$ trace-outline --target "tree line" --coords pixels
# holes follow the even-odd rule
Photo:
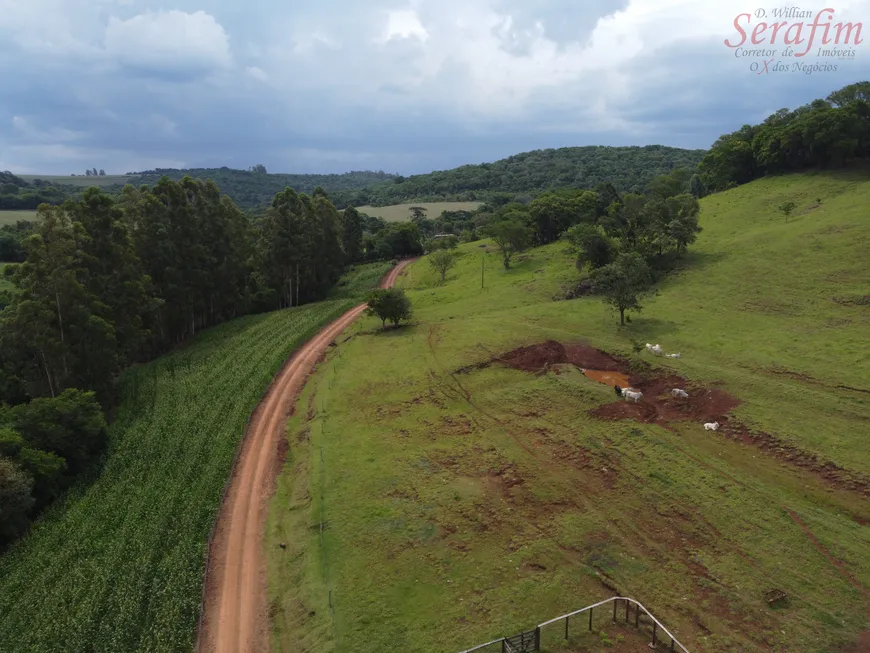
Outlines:
[[[0,546],[22,532],[28,521],[94,463],[103,450],[106,424],[103,411],[115,401],[115,383],[125,366],[152,359],[209,327],[244,314],[298,305],[324,298],[347,266],[365,259],[363,220],[353,209],[340,213],[321,188],[308,195],[287,189],[277,194],[261,219],[253,221],[212,183],[187,178],[176,182],[164,177],[154,186],[126,186],[118,199],[94,187],[58,206],[40,205],[37,220],[23,242],[24,261],[4,267],[4,276],[15,285],[0,313],[0,480]]]
[[[43,180],[36,179],[30,184],[8,171],[2,171],[0,175],[0,210],[35,210],[41,203],[56,204],[76,194],[79,189],[68,187],[60,187]]]
[[[720,137],[699,164],[700,178],[710,191],[721,191],[764,176],[815,168],[836,168],[870,156],[870,82],[863,81],[846,86],[823,99],[818,99],[794,110],[780,109],[758,125],[745,125],[738,130]]]

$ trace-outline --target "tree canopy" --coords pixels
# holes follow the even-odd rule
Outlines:
[[[389,320],[394,326],[399,327],[400,322],[409,320],[412,315],[412,302],[402,289],[393,288],[391,289],[379,289],[372,292],[367,299],[367,314],[381,318],[383,327]]]
[[[621,253],[616,261],[598,269],[594,273],[593,280],[596,292],[602,295],[608,303],[618,310],[620,317],[620,324],[625,325],[625,310],[641,311],[642,307],[640,303],[641,296],[649,287],[653,280],[650,268],[642,256],[638,252]]]
[[[703,184],[711,190],[718,191],[764,176],[812,168],[839,167],[870,156],[870,82],[864,81],[849,85],[832,93],[825,99],[818,99],[794,110],[782,109],[772,114],[759,125],[745,125],[738,130],[720,137],[701,161],[699,169]]]

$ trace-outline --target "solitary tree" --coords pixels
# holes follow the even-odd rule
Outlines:
[[[778,206],[779,211],[784,214],[787,222],[791,214],[796,207],[796,203],[792,201],[784,202]]]
[[[368,305],[367,314],[380,317],[384,329],[387,319],[397,328],[402,320],[410,320],[412,313],[411,301],[402,289],[379,289],[372,292],[367,301]]]
[[[100,169],[99,172],[99,176],[106,176],[105,170],[104,169]]]
[[[440,274],[442,283],[445,280],[447,272],[455,265],[455,258],[453,253],[445,249],[440,249],[429,255],[429,262],[432,268]]]
[[[485,235],[493,240],[499,248],[503,258],[504,269],[509,269],[511,259],[513,255],[526,249],[532,243],[532,230],[517,220],[504,220],[487,226],[482,230]]]
[[[606,302],[615,307],[620,312],[620,326],[625,325],[625,310],[641,311],[640,298],[649,287],[652,281],[651,270],[642,256],[636,252],[619,254],[615,262],[600,268],[595,271],[593,278],[595,290],[604,297]]]
[[[411,219],[419,221],[425,219],[427,210],[425,207],[413,206],[408,209],[411,213]]]

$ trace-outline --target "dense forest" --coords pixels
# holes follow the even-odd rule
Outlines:
[[[260,219],[254,221],[214,184],[186,177],[177,182],[164,177],[152,187],[128,185],[117,198],[94,187],[58,206],[41,205],[36,222],[16,225],[21,262],[5,265],[3,273],[14,289],[0,293],[0,501],[0,547],[19,536],[32,518],[97,461],[104,447],[106,423],[102,413],[115,401],[116,380],[126,366],[153,358],[209,327],[247,313],[261,312],[325,299],[346,267],[362,260],[387,259],[421,252],[419,233],[415,224],[389,225],[368,221],[352,209],[339,213],[323,189],[316,188],[310,196],[288,188],[276,195]]]
[[[0,210],[34,210],[42,203],[55,204],[59,203],[70,197],[80,193],[82,189],[69,186],[57,186],[45,181],[37,179],[30,183],[24,181],[10,172],[0,172]]]
[[[825,99],[818,99],[794,110],[780,109],[758,125],[745,125],[738,130],[720,137],[700,163],[699,170],[702,181],[712,191],[720,191],[764,176],[814,168],[840,167],[870,156],[870,81],[850,85],[832,93]]]
[[[236,170],[225,167],[214,169],[160,169],[126,174],[131,176],[129,182],[135,185],[144,184],[153,185],[163,176],[176,181],[188,176],[196,179],[211,180],[241,208],[245,210],[255,210],[268,207],[274,196],[289,187],[300,193],[312,194],[316,188],[323,188],[334,200],[343,193],[367,187],[376,183],[390,180],[396,176],[384,172],[354,171],[342,174],[269,174],[263,165],[258,165],[249,170]],[[341,203],[339,208],[344,208],[347,203]]]
[[[687,150],[655,145],[641,147],[619,147],[593,146],[540,150],[518,154],[492,163],[462,166],[454,169],[407,177],[397,177],[390,182],[380,183],[352,193],[343,192],[336,195],[337,205],[341,207],[345,202],[358,206],[367,205],[378,206],[417,201],[487,201],[498,195],[526,195],[533,197],[544,191],[560,188],[591,189],[600,183],[609,182],[620,192],[641,192],[652,179],[680,167],[694,168],[705,154],[705,150]]]

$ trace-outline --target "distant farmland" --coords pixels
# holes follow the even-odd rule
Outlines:
[[[36,217],[36,210],[0,210],[0,228],[4,225],[10,225],[14,224],[18,221],[23,220],[33,221]]]
[[[101,187],[119,185],[124,185],[134,177],[125,175],[88,176],[78,175],[74,176],[70,175],[16,175],[29,184],[38,179],[54,184],[88,187],[93,186]]]
[[[379,207],[367,206],[358,207],[357,210],[370,216],[379,217],[390,222],[410,220],[410,207],[419,206],[427,209],[427,218],[438,218],[443,211],[457,211],[461,210],[470,211],[477,209],[482,203],[478,202],[423,202],[402,204]]]

